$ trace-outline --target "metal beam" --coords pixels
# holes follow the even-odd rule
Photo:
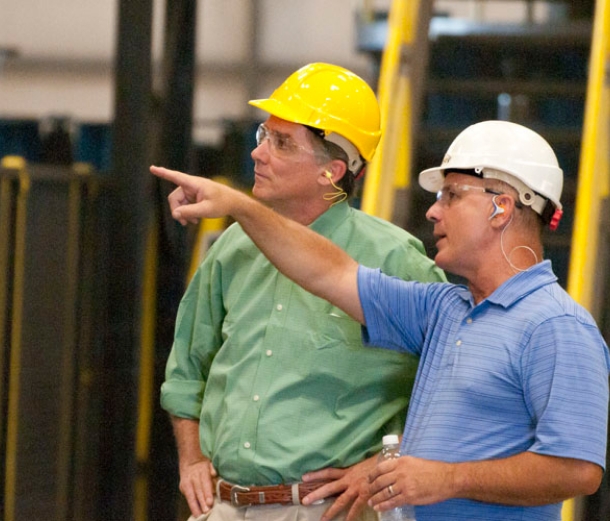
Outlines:
[[[185,288],[187,260],[187,241],[186,230],[171,217],[166,198],[175,187],[170,183],[155,179],[158,250],[157,254],[158,268],[157,274],[156,319],[154,369],[154,397],[150,397],[148,406],[152,408],[150,431],[150,452],[146,466],[148,495],[148,520],[153,521],[163,521],[176,518],[179,498],[177,469],[178,465],[173,434],[167,413],[159,407],[158,391],[164,379],[164,368],[172,345],[175,319],[179,303]],[[191,166],[194,88],[196,69],[197,0],[166,0],[164,52],[161,71],[160,91],[156,95],[159,125],[156,131],[156,151],[155,163],[182,171],[190,171]]]
[[[139,367],[138,358],[141,334],[141,304],[144,251],[150,212],[149,198],[151,178],[147,171],[151,156],[151,137],[152,81],[151,57],[153,0],[119,0],[118,34],[115,68],[115,108],[111,178],[113,190],[109,203],[110,236],[108,302],[108,330],[103,357],[104,395],[103,422],[104,430],[101,434],[100,516],[104,519],[130,519],[133,507],[133,490],[136,471],[135,450],[135,437]]]

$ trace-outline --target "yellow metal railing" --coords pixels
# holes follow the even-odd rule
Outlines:
[[[388,22],[388,35],[382,58],[378,90],[381,115],[382,137],[376,153],[367,170],[362,203],[362,210],[390,221],[393,215],[395,194],[396,190],[408,187],[411,162],[412,124],[412,86],[410,71],[413,45],[416,39],[420,7],[420,0],[394,0],[390,10]]]
[[[570,295],[582,305],[592,311],[594,305],[596,281],[595,277],[599,246],[601,202],[610,196],[610,170],[608,144],[610,140],[610,33],[610,0],[597,0],[594,22],[588,83],[578,179],[578,184],[567,289]],[[575,513],[575,501],[565,501],[562,513],[562,521],[573,521]]]
[[[598,0],[596,9],[592,43],[589,75],[582,140],[571,254],[568,282],[568,291],[573,298],[586,307],[592,306],[595,283],[594,277],[599,235],[599,224],[601,201],[608,197],[610,189],[610,174],[608,153],[610,113],[610,87],[608,78],[610,63],[610,0]]]
[[[196,239],[187,276],[189,281],[191,280],[215,239],[222,233],[226,227],[226,218],[208,218],[201,220],[198,226]]]
[[[9,307],[7,300],[9,294],[8,290],[9,284],[9,261],[11,254],[11,230],[9,224],[11,217],[11,180],[6,176],[0,176],[0,346],[5,346],[4,340],[8,323],[7,311]],[[3,419],[0,414],[0,447],[4,445],[4,434]],[[4,403],[5,389],[5,383],[3,378],[0,378],[0,400]],[[0,356],[0,373],[2,376],[5,372],[5,362],[4,357]]]
[[[68,190],[68,205],[67,236],[65,258],[67,264],[64,299],[64,336],[62,344],[62,364],[60,384],[60,391],[59,437],[57,463],[57,496],[56,503],[58,520],[68,518],[70,512],[72,468],[74,464],[73,457],[73,433],[76,416],[74,408],[74,382],[77,369],[73,355],[79,350],[77,335],[77,325],[80,321],[75,304],[78,300],[81,233],[82,186],[80,179],[74,178],[69,181]],[[89,171],[83,165],[77,170],[81,176],[88,175]]]
[[[2,167],[18,171],[19,187],[16,203],[14,258],[13,291],[11,315],[10,355],[9,366],[8,391],[8,404],[6,430],[6,465],[4,489],[5,504],[4,509],[4,520],[9,521],[14,521],[16,517],[17,473],[17,458],[19,438],[19,405],[23,319],[26,236],[28,195],[30,190],[30,179],[25,160],[19,157],[7,156],[2,161]]]
[[[151,432],[153,417],[153,405],[156,398],[156,392],[154,388],[155,336],[157,289],[157,282],[158,230],[155,224],[151,222],[147,233],[142,292],[142,319],[139,363],[140,367],[138,387],[138,409],[135,448],[138,471],[135,483],[133,520],[138,521],[144,521],[148,520],[149,480],[148,473],[144,471],[148,466],[150,456]]]
[[[195,242],[187,275],[187,283],[191,280],[199,266],[205,257],[208,250],[214,242],[226,228],[228,224],[228,220],[223,217],[221,218],[213,218],[203,219],[199,222]],[[231,186],[231,182],[226,178],[221,176],[213,179],[216,181]]]

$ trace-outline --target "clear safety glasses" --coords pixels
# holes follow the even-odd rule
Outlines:
[[[466,184],[452,183],[442,187],[442,189],[437,192],[436,197],[437,202],[444,206],[449,206],[458,199],[462,198],[465,192],[475,192],[486,193],[494,195],[502,195],[501,193],[481,186],[468,185]]]
[[[314,151],[296,143],[290,135],[269,129],[264,124],[260,124],[257,129],[256,134],[256,142],[258,147],[266,140],[268,140],[271,153],[278,157],[287,158],[292,157],[301,151],[312,154]]]

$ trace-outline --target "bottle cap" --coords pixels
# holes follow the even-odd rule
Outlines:
[[[384,446],[389,445],[394,445],[399,444],[399,439],[398,435],[394,434],[389,434],[391,435],[386,435],[382,437],[382,442]]]

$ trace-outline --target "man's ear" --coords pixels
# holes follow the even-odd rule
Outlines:
[[[347,166],[343,161],[339,160],[334,160],[327,164],[322,174],[322,178],[326,183],[331,182],[336,184],[340,181],[347,172]]]
[[[515,200],[507,194],[499,194],[492,197],[492,210],[488,218],[488,220],[497,225],[502,226],[509,222],[512,217],[515,207]]]
[[[491,214],[488,219],[490,220],[497,216],[502,214],[506,212],[505,211],[502,201],[497,201],[498,195],[494,195],[492,199],[493,209],[492,213]]]

